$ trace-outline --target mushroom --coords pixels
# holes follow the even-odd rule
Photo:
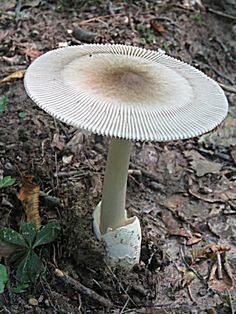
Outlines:
[[[53,116],[68,124],[100,134],[111,137],[104,180],[102,199],[95,209],[93,215],[93,223],[96,236],[105,242],[108,263],[113,266],[120,265],[128,269],[139,261],[141,242],[141,231],[139,219],[135,217],[127,218],[125,206],[127,178],[132,140],[143,141],[166,141],[191,138],[200,135],[213,129],[226,117],[228,108],[227,100],[222,90],[217,83],[198,70],[191,66],[167,55],[161,51],[153,51],[131,46],[106,44],[87,44],[87,45],[62,48],[50,51],[36,59],[27,70],[24,82],[27,93],[37,105]]]

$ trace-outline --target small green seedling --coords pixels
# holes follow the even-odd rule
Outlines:
[[[60,230],[60,225],[56,222],[49,223],[38,230],[37,229],[35,223],[30,223],[22,222],[20,225],[20,231],[19,233],[12,229],[4,227],[0,229],[0,239],[9,243],[19,246],[19,250],[15,251],[10,255],[9,260],[16,263],[16,276],[17,280],[21,283],[35,282],[41,273],[42,274],[44,271],[44,266],[41,260],[34,250],[37,247],[51,242],[55,240]]]
[[[0,101],[0,114],[3,114],[5,111],[7,107],[8,103],[8,98],[5,96],[3,96]]]
[[[25,283],[21,283],[19,284],[15,287],[13,287],[11,288],[11,292],[15,293],[16,294],[20,294],[26,291],[26,290],[29,286],[29,284]]]
[[[6,266],[2,264],[0,264],[0,293],[1,295],[4,291],[5,286],[8,280],[8,275]]]
[[[168,53],[170,49],[169,48],[169,43],[167,42],[163,42],[161,47],[162,47],[163,50]]]
[[[18,116],[21,118],[25,118],[26,114],[26,112],[22,112],[24,111],[20,112],[19,112]]]
[[[10,176],[6,176],[1,179],[0,180],[0,189],[11,186],[15,183],[16,180]]]

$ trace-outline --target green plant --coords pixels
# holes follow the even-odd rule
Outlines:
[[[19,294],[25,292],[25,291],[29,286],[29,284],[25,283],[21,283],[19,284],[15,287],[13,287],[11,288],[11,292],[16,293],[14,294]]]
[[[205,25],[205,22],[203,16],[199,14],[194,14],[192,17],[195,22],[200,25]]]
[[[1,179],[0,180],[0,189],[10,186],[12,186],[15,182],[16,180],[10,176],[6,176]]]
[[[0,114],[3,114],[5,111],[7,107],[8,103],[8,98],[5,96],[3,96],[0,101]]]
[[[20,283],[35,282],[40,274],[44,273],[44,266],[41,260],[38,255],[34,251],[36,247],[49,243],[55,240],[60,230],[60,225],[55,222],[49,223],[37,230],[35,223],[30,223],[22,222],[20,225],[20,231],[19,233],[13,229],[4,227],[0,229],[0,239],[9,243],[19,246],[19,250],[15,251],[10,255],[9,260],[16,263],[16,278]]]
[[[0,293],[1,295],[4,291],[5,286],[8,280],[8,275],[6,266],[2,264],[0,264]]]
[[[161,48],[168,53],[170,49],[169,48],[169,43],[167,42],[163,42]]]

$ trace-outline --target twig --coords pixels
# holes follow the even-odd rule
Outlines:
[[[222,269],[222,264],[220,252],[216,252],[217,260],[217,267],[218,279],[222,279],[223,278]]]
[[[209,65],[208,67],[213,70],[216,74],[229,82],[233,85],[234,82],[229,78],[225,75],[216,69],[209,61],[208,59],[208,63]]]
[[[108,18],[113,16],[111,15],[113,14],[108,14],[110,15],[99,16],[95,17],[79,22],[78,25],[86,25],[88,23],[96,21],[100,21],[101,23],[102,19]],[[115,17],[121,16],[125,14],[126,13],[119,13],[115,14]]]
[[[75,171],[61,172],[54,173],[54,176],[61,177],[67,177],[74,176],[81,177],[86,175],[86,173],[76,170]]]
[[[99,303],[103,306],[109,309],[110,308],[114,307],[113,303],[109,300],[98,294],[94,291],[87,287],[83,285],[78,281],[66,274],[62,271],[58,269],[55,269],[55,273],[57,277],[61,279],[65,284],[70,286],[80,293],[90,298]]]
[[[82,21],[77,24],[80,25],[84,25],[91,22],[99,20],[103,18],[111,17],[112,16],[110,13],[109,15],[99,16],[95,17]]]
[[[231,314],[235,314],[234,307],[231,295],[229,290],[227,288],[228,299],[229,297],[229,303]]]
[[[141,171],[142,175],[146,177],[151,179],[151,180],[159,182],[159,178],[155,175],[151,173],[139,166],[131,162],[130,164],[131,166],[132,167]],[[160,172],[162,172],[161,169]]]
[[[219,83],[219,84],[222,88],[224,90],[231,93],[235,93],[236,95],[236,88],[222,84],[223,83]]]
[[[167,17],[163,17],[159,16],[154,18],[157,20],[164,21],[166,21],[173,25],[179,27],[177,28],[181,28],[178,24],[171,19]]]
[[[208,7],[206,8],[208,12],[224,17],[229,19],[236,20],[236,16],[231,15],[215,10]]]
[[[191,288],[188,284],[187,289],[188,293],[191,301],[194,303],[196,303],[196,301],[193,296],[192,293]]]
[[[137,307],[137,305],[129,295],[122,285],[119,281],[117,277],[114,272],[113,272],[111,268],[106,262],[105,260],[105,263],[109,271],[116,280],[118,284],[121,289],[125,294],[128,298],[129,302],[130,300],[132,304]]]

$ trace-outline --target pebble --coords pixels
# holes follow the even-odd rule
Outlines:
[[[28,301],[29,304],[33,306],[37,306],[38,304],[38,300],[34,298],[30,298]]]

